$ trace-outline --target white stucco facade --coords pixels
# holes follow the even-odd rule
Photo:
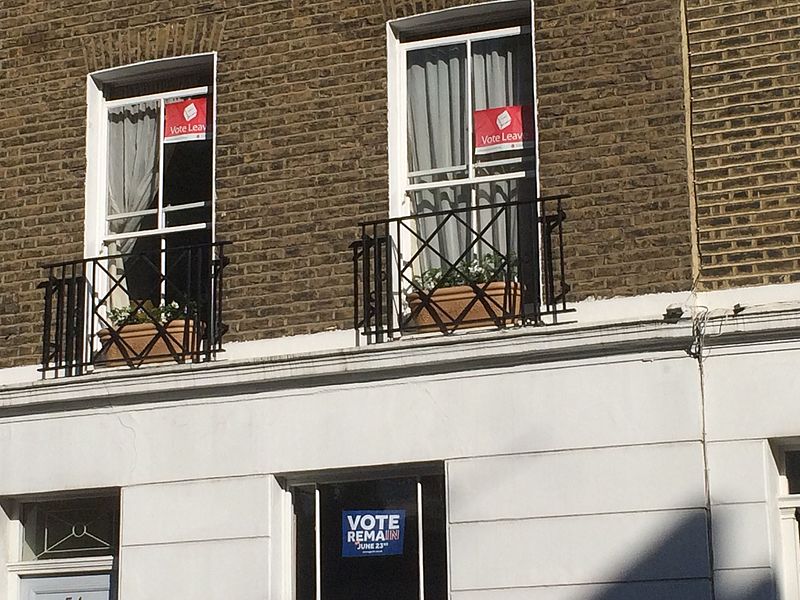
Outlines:
[[[449,596],[458,600],[688,599],[743,600],[790,599],[798,568],[786,554],[798,540],[788,540],[779,508],[781,485],[775,453],[800,437],[800,311],[788,304],[739,312],[695,313],[670,324],[659,318],[470,334],[266,358],[235,358],[208,365],[160,366],[133,371],[115,370],[67,380],[8,385],[0,390],[0,589],[5,597],[18,598],[20,582],[37,568],[20,562],[20,504],[73,491],[117,490],[120,501],[119,551],[115,562],[76,565],[75,572],[114,570],[120,599],[227,597],[242,599],[291,598],[294,560],[290,500],[285,484],[287,474],[435,463],[443,465],[446,490],[447,573]]]

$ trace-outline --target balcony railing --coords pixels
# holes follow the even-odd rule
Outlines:
[[[357,335],[363,335],[369,344],[390,340],[404,334],[437,332],[445,334],[472,327],[502,327],[543,324],[546,315],[553,324],[566,309],[569,289],[565,276],[563,222],[567,219],[561,203],[567,196],[556,196],[533,200],[486,204],[420,213],[405,217],[385,219],[360,223],[361,238],[352,244],[354,277],[353,281],[354,323]]]
[[[210,361],[221,348],[225,327],[222,322],[223,270],[226,263],[223,242],[173,248],[160,248],[45,265],[49,276],[40,286],[44,291],[42,377],[79,375],[95,368],[124,366],[137,368],[146,363],[162,361]]]

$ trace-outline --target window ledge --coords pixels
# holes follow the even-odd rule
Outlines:
[[[53,573],[79,573],[112,571],[114,556],[105,556],[70,558],[62,559],[51,559],[36,561],[24,561],[7,564],[8,572],[22,576],[27,575],[43,575]]]

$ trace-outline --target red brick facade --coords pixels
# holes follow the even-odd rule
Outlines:
[[[543,194],[566,193],[573,195],[567,207],[566,239],[567,269],[575,300],[589,296],[605,297],[689,289],[692,283],[690,213],[687,186],[681,38],[679,3],[671,0],[597,2],[593,0],[570,2],[549,0],[536,3],[541,174]]]
[[[249,2],[216,0],[176,3],[143,2],[124,6],[105,1],[10,2],[0,6],[0,190],[0,263],[0,366],[35,363],[40,350],[42,262],[81,256],[83,239],[87,73],[146,60],[209,51],[218,51],[217,100],[217,237],[232,242],[226,282],[225,320],[230,326],[228,341],[316,332],[350,325],[352,282],[350,245],[358,221],[388,213],[386,58],[386,20],[467,2],[366,0]],[[680,4],[669,0],[616,0],[612,2],[543,0],[536,3],[536,21],[542,193],[570,193],[566,226],[567,268],[574,299],[690,289],[692,280],[691,218],[685,132],[684,79]],[[707,165],[728,168],[742,160],[747,164],[771,154],[724,160],[706,148],[722,135],[712,127],[706,132],[699,95],[695,101],[694,137],[697,147],[701,248],[705,251],[703,281],[712,288],[739,282],[712,271],[724,246],[709,246],[728,234],[713,231],[721,210],[718,189],[703,183]],[[713,9],[689,9],[693,50],[713,50],[715,42],[704,42],[704,31],[713,25]],[[736,205],[766,232],[775,224],[737,196]],[[776,212],[792,202],[777,199],[772,213],[784,231],[791,225]],[[701,84],[703,59],[693,57],[692,85]],[[783,76],[792,74],[787,59]]]
[[[800,55],[796,35],[800,20],[800,6],[778,0],[736,1],[691,1],[687,12],[690,48],[693,119],[692,129],[695,163],[699,243],[702,260],[701,285],[708,289],[800,281],[800,136],[797,125],[800,108]]]

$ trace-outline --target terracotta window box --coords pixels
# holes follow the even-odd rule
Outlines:
[[[485,283],[440,288],[428,294],[415,292],[407,295],[407,301],[411,312],[411,316],[419,331],[452,331],[456,329],[507,324],[519,316],[521,305],[521,288],[519,283],[513,282],[494,281]],[[484,291],[480,298],[474,287]]]
[[[108,328],[101,329],[97,334],[101,344],[101,349],[95,358],[95,365],[104,367],[128,365],[133,367],[141,364],[170,361],[182,362],[198,353],[198,336],[201,332],[194,320],[175,319],[159,327],[153,323],[126,324],[118,327],[113,331]]]

